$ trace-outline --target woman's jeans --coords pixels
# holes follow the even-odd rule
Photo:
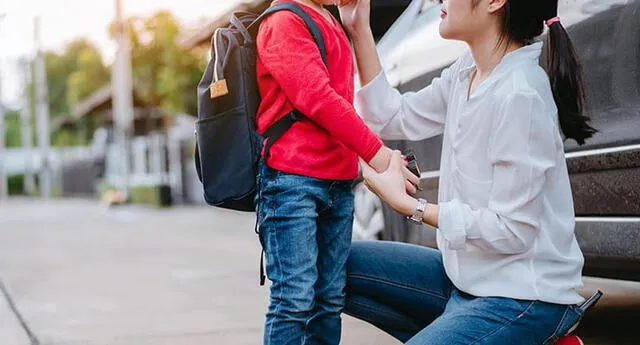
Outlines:
[[[269,307],[266,317],[264,345],[317,344],[338,345],[341,337],[341,315],[345,303],[346,266],[351,240],[353,217],[353,204],[352,181],[331,181],[289,174],[275,170],[261,164],[259,177],[258,214],[260,239],[265,251],[267,276],[272,281]]]
[[[552,344],[578,322],[583,314],[579,307],[496,297],[476,297],[457,290],[445,274],[441,254],[437,250],[414,245],[381,241],[377,242],[353,242],[348,262],[347,299],[345,313],[372,324],[403,342],[413,345],[547,345]]]

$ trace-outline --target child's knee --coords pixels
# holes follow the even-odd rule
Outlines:
[[[293,321],[305,321],[310,318],[315,302],[312,294],[295,294],[285,295],[278,297],[274,297],[272,293],[271,304],[269,310],[274,313],[277,317],[281,317]]]

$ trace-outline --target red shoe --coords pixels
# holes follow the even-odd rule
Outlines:
[[[584,345],[584,344],[581,339],[577,336],[573,335],[568,335],[570,336],[565,336],[559,339],[557,343],[554,345]]]

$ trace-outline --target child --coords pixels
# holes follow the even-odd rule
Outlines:
[[[265,152],[260,167],[257,202],[260,239],[265,250],[267,276],[272,281],[270,303],[266,317],[264,344],[271,345],[303,344],[339,344],[341,330],[341,313],[343,308],[346,277],[346,262],[350,247],[353,212],[352,182],[358,173],[358,156],[380,172],[387,168],[391,153],[357,115],[353,107],[354,87],[354,67],[349,41],[341,26],[323,6],[333,4],[333,0],[296,0],[298,4],[313,18],[321,31],[326,46],[328,68],[324,63],[318,48],[303,20],[289,11],[277,12],[264,20],[259,29],[257,40],[257,77],[262,101],[257,114],[258,130],[261,134],[279,119],[294,110],[304,115]]]

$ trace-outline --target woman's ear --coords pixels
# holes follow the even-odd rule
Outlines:
[[[490,14],[493,14],[503,9],[506,5],[509,0],[490,0],[488,4],[488,5],[487,9]]]

